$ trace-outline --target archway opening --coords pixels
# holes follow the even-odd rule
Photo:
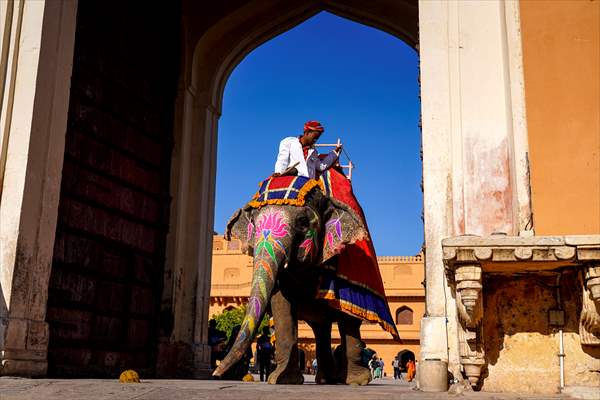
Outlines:
[[[422,206],[419,115],[418,56],[413,49],[397,38],[381,31],[323,12],[255,49],[233,70],[223,91],[222,114],[219,123],[214,231],[223,234],[228,219],[235,210],[247,202],[256,191],[257,183],[272,173],[280,140],[287,136],[300,135],[305,120],[318,119],[327,127],[322,141],[332,143],[340,137],[357,167],[353,174],[353,187],[364,208],[378,254],[384,255],[417,254],[422,246],[423,230],[421,215]],[[223,255],[213,253],[212,285],[240,285],[240,296],[249,296],[249,286],[250,273],[240,275],[239,280],[222,281],[223,272],[215,270],[215,258]],[[319,70],[306,74],[311,68],[311,57],[319,60]],[[290,47],[298,53],[295,59],[289,54]],[[329,48],[320,44],[327,36]],[[352,65],[357,59],[359,53],[360,65]],[[399,214],[398,209],[405,209],[407,214]]]
[[[320,142],[335,143],[339,138],[346,147],[341,159],[343,165],[353,164],[353,188],[364,210],[378,255],[411,255],[419,253],[423,240],[421,174],[419,116],[418,55],[402,41],[389,34],[326,12],[321,12],[254,50],[235,68],[229,77],[224,91],[221,117],[219,121],[216,191],[214,226],[216,232],[223,233],[227,221],[233,212],[247,202],[256,191],[256,184],[272,174],[280,140],[288,136],[301,136],[303,122],[318,118],[326,128]],[[322,148],[320,152],[327,152],[332,148]]]
[[[416,360],[415,355],[413,352],[407,349],[402,349],[404,350],[399,351],[396,356],[398,358],[401,370],[404,371],[406,370],[406,365],[409,360],[415,361]]]

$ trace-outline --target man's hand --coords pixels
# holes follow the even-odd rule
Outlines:
[[[278,177],[282,175],[281,174],[276,172],[277,173],[274,173],[270,176],[274,177]]]
[[[335,152],[339,155],[342,149],[343,145],[341,144],[335,147],[337,148],[334,149],[334,153]]]

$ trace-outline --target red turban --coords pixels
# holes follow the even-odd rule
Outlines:
[[[309,121],[304,124],[304,131],[315,131],[322,132],[324,131],[324,127],[322,126],[320,122],[316,121]]]

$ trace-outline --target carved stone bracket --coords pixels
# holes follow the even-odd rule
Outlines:
[[[466,265],[458,265],[454,270],[454,279],[456,284],[457,304],[460,319],[465,326],[474,329],[481,320],[483,312],[481,293],[482,293],[482,270],[480,265],[476,264],[468,264]]]
[[[458,328],[459,338],[459,351],[461,364],[464,370],[464,373],[471,385],[476,386],[479,382],[482,369],[485,364],[482,329],[483,306],[482,293],[482,270],[481,265],[473,263],[467,264],[457,264],[447,271],[452,275],[452,280],[455,284],[457,309],[460,323]]]
[[[582,290],[583,296],[579,330],[582,345],[595,346],[600,346],[600,264],[589,264],[585,269],[583,276],[583,284]]]
[[[473,386],[478,386],[480,379],[482,370],[486,363],[485,359],[482,326],[480,322],[476,327],[472,328],[466,327],[462,324],[459,325],[459,352],[461,365],[463,366],[464,373],[469,382]]]

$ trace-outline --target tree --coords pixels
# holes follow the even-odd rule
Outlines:
[[[233,329],[236,325],[241,325],[245,315],[246,311],[246,305],[242,305],[241,307],[237,308],[233,308],[228,310],[224,310],[221,314],[215,314],[211,317],[216,320],[217,324],[217,329],[225,332],[227,336],[227,340],[229,340],[231,333]],[[257,333],[259,336],[262,332],[263,327],[268,326],[268,322],[271,317],[266,313],[257,331]]]

